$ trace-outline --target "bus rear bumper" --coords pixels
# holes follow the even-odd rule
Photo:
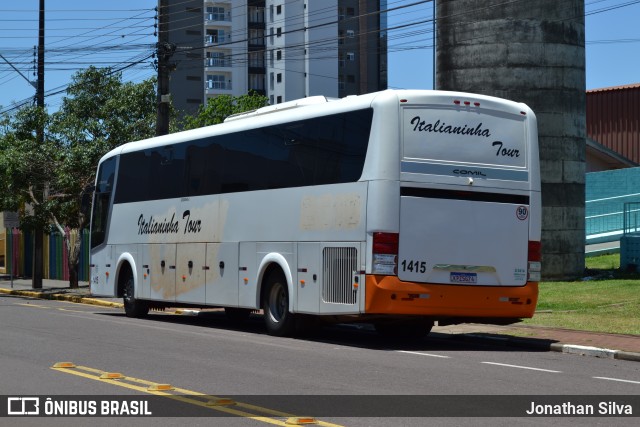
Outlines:
[[[435,319],[460,318],[528,318],[533,317],[538,298],[538,282],[528,282],[523,286],[482,286],[456,285],[404,282],[394,276],[366,275],[365,314],[417,315],[428,316]]]

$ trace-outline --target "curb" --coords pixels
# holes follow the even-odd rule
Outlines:
[[[551,344],[550,350],[571,354],[576,354],[584,356],[604,358],[640,362],[640,353],[631,352],[586,346],[565,344]]]
[[[99,299],[77,295],[73,295],[53,293],[48,293],[36,291],[11,290],[0,288],[0,294],[23,296],[40,299],[64,301],[76,303],[81,303],[99,306],[117,308],[122,308],[124,304],[110,301],[106,301]]]
[[[101,299],[89,298],[83,297],[79,302],[83,303],[88,304],[107,307],[118,308],[123,308],[125,304],[115,302],[100,300]]]
[[[586,346],[572,344],[556,343],[551,343],[541,340],[537,342],[516,337],[509,336],[491,337],[469,333],[464,333],[457,336],[455,339],[481,341],[508,346],[534,349],[542,351],[550,351],[591,357],[606,358],[620,360],[640,362],[640,353]]]

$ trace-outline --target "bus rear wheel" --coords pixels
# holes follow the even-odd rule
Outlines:
[[[131,274],[128,274],[125,280],[123,291],[123,298],[125,314],[127,317],[136,318],[146,317],[149,311],[149,306],[146,302],[135,299],[135,289],[134,280]]]
[[[262,305],[266,327],[269,334],[277,336],[289,336],[295,331],[295,322],[294,315],[289,312],[289,299],[287,283],[284,276],[280,271],[271,273],[266,282]]]

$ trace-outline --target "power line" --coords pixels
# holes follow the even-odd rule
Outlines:
[[[86,64],[90,60],[82,60],[83,57],[88,57],[99,52],[103,57],[109,50],[115,55],[129,51],[152,52],[154,44],[132,44],[130,48],[122,46],[117,47],[113,42],[122,36],[116,33],[123,28],[122,23],[113,22],[99,28],[104,31],[110,31],[109,35],[96,34],[100,29],[91,29],[88,34],[70,36],[65,39],[75,42],[55,49],[47,47],[52,60],[48,65],[60,65],[59,69],[71,70]],[[404,5],[408,13],[398,12],[398,14],[408,18],[403,21],[401,25],[388,28],[382,28],[378,31],[387,33],[387,52],[391,54],[398,52],[410,50],[433,49],[433,19],[417,21],[415,16],[411,14],[410,5]],[[335,48],[323,45],[323,41],[313,41],[310,43],[280,47],[285,51],[294,52],[287,55],[287,60],[301,60],[300,51],[314,46],[318,49],[323,49],[329,57]],[[626,1],[614,4],[598,6],[597,5],[606,2],[603,0],[595,0],[587,3],[587,7],[593,6],[595,8],[585,12],[585,16],[596,15],[640,3],[640,0],[634,1]],[[308,21],[315,25],[304,28],[298,28],[290,31],[303,31],[314,26],[330,25],[322,22],[326,18],[325,14],[331,7],[327,7],[319,12]],[[105,65],[112,64],[133,65],[127,70],[134,69],[142,70],[140,61],[132,60],[123,60],[119,57],[113,57],[113,61],[105,60],[101,63]],[[98,41],[105,46],[96,45],[86,46],[77,41],[82,36],[113,40],[110,45],[105,41]],[[635,43],[639,39],[629,38],[615,39],[587,41],[587,44]],[[11,60],[21,52],[23,56],[16,62],[25,67],[32,65],[29,61],[24,59],[27,54],[25,49],[11,48]],[[289,27],[302,20],[303,14],[298,14],[278,21]],[[234,53],[231,59],[233,64],[245,63],[249,60],[242,57],[249,55],[247,50],[240,53]],[[154,9],[120,9],[122,11],[134,14],[147,13],[155,13]],[[125,38],[139,36],[143,41],[149,34],[136,34],[136,31],[130,31]],[[212,46],[203,45],[192,47],[193,50],[205,50]],[[243,38],[228,44],[249,42],[249,38]],[[155,18],[148,16],[136,16],[140,20],[146,19],[150,20]],[[513,0],[500,3],[501,6],[522,0]],[[236,11],[241,7],[248,12],[248,8],[244,6],[232,6]],[[396,10],[400,8],[389,8],[378,13],[386,13],[390,10]],[[426,3],[429,1],[413,2],[411,6]],[[136,21],[131,17],[122,18],[132,23]],[[134,30],[144,30],[145,26],[137,28],[128,27]],[[189,68],[204,68],[201,64]],[[473,15],[473,10],[469,10],[465,13]],[[401,2],[389,2],[390,6]],[[197,61],[188,59],[182,64],[187,65],[187,61]],[[265,46],[265,52],[272,50]],[[60,44],[61,40],[57,40],[53,43]],[[214,47],[224,47],[223,43]],[[283,66],[282,70],[287,71],[287,67]],[[152,29],[152,24],[145,28]],[[55,55],[60,55],[57,61]],[[207,9],[203,8],[203,15]],[[11,11],[9,8],[1,10]],[[111,18],[112,21],[120,18]],[[265,38],[270,37],[266,33]],[[269,60],[264,58],[265,63]],[[265,14],[269,12],[265,9]],[[73,19],[69,18],[69,23]],[[77,54],[74,58],[73,53]]]
[[[49,26],[48,31],[59,33],[66,30],[67,35],[48,35],[48,39],[55,39],[46,46],[46,64],[48,72],[72,71],[85,68],[87,64],[108,66],[117,69],[123,68],[127,70],[140,66],[139,58],[142,53],[144,61],[148,61],[153,51],[153,44],[151,38],[154,30],[155,14],[154,9],[148,9],[116,9],[112,10],[100,9],[104,12],[124,11],[130,15],[125,17],[118,16],[96,19],[86,19],[82,17],[67,17],[65,22],[94,21],[107,22],[107,24],[93,28],[88,28],[83,32],[72,25],[68,25],[64,28],[57,28]],[[0,48],[0,51],[5,52],[21,71],[30,73],[33,62],[28,58],[27,50],[13,47],[9,49]],[[17,25],[28,20],[4,19]],[[48,100],[58,92],[49,90],[46,93]],[[59,25],[64,25],[53,17],[47,21]],[[122,54],[135,53],[125,60]],[[77,11],[97,13],[93,10],[79,10]],[[83,43],[82,39],[89,40],[91,44]],[[20,37],[20,34],[13,34],[12,38]],[[2,28],[0,32],[0,38],[3,31],[9,28]],[[3,66],[0,73],[8,68]],[[8,83],[3,79],[0,84]],[[148,43],[139,43],[148,39]],[[12,33],[17,30],[10,28]],[[147,67],[151,68],[150,60]],[[8,14],[2,14],[3,18]],[[146,22],[146,25],[139,25]]]

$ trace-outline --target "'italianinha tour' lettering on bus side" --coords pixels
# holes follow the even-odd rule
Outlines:
[[[184,234],[193,233],[197,233],[201,231],[202,227],[201,220],[191,220],[191,214],[189,210],[183,212],[182,218],[185,220],[184,227],[181,226],[179,220],[175,218],[175,212],[170,219],[165,218],[161,221],[158,221],[151,215],[148,220],[144,218],[144,214],[140,214],[138,221],[138,235],[151,234],[178,234],[181,230]]]
[[[483,123],[479,123],[475,128],[466,124],[462,126],[456,125],[449,125],[444,122],[442,122],[438,119],[435,123],[426,123],[426,121],[422,120],[420,116],[416,116],[409,122],[414,125],[413,132],[420,132],[443,133],[449,134],[475,136],[488,137],[492,136],[489,129],[483,129]]]

